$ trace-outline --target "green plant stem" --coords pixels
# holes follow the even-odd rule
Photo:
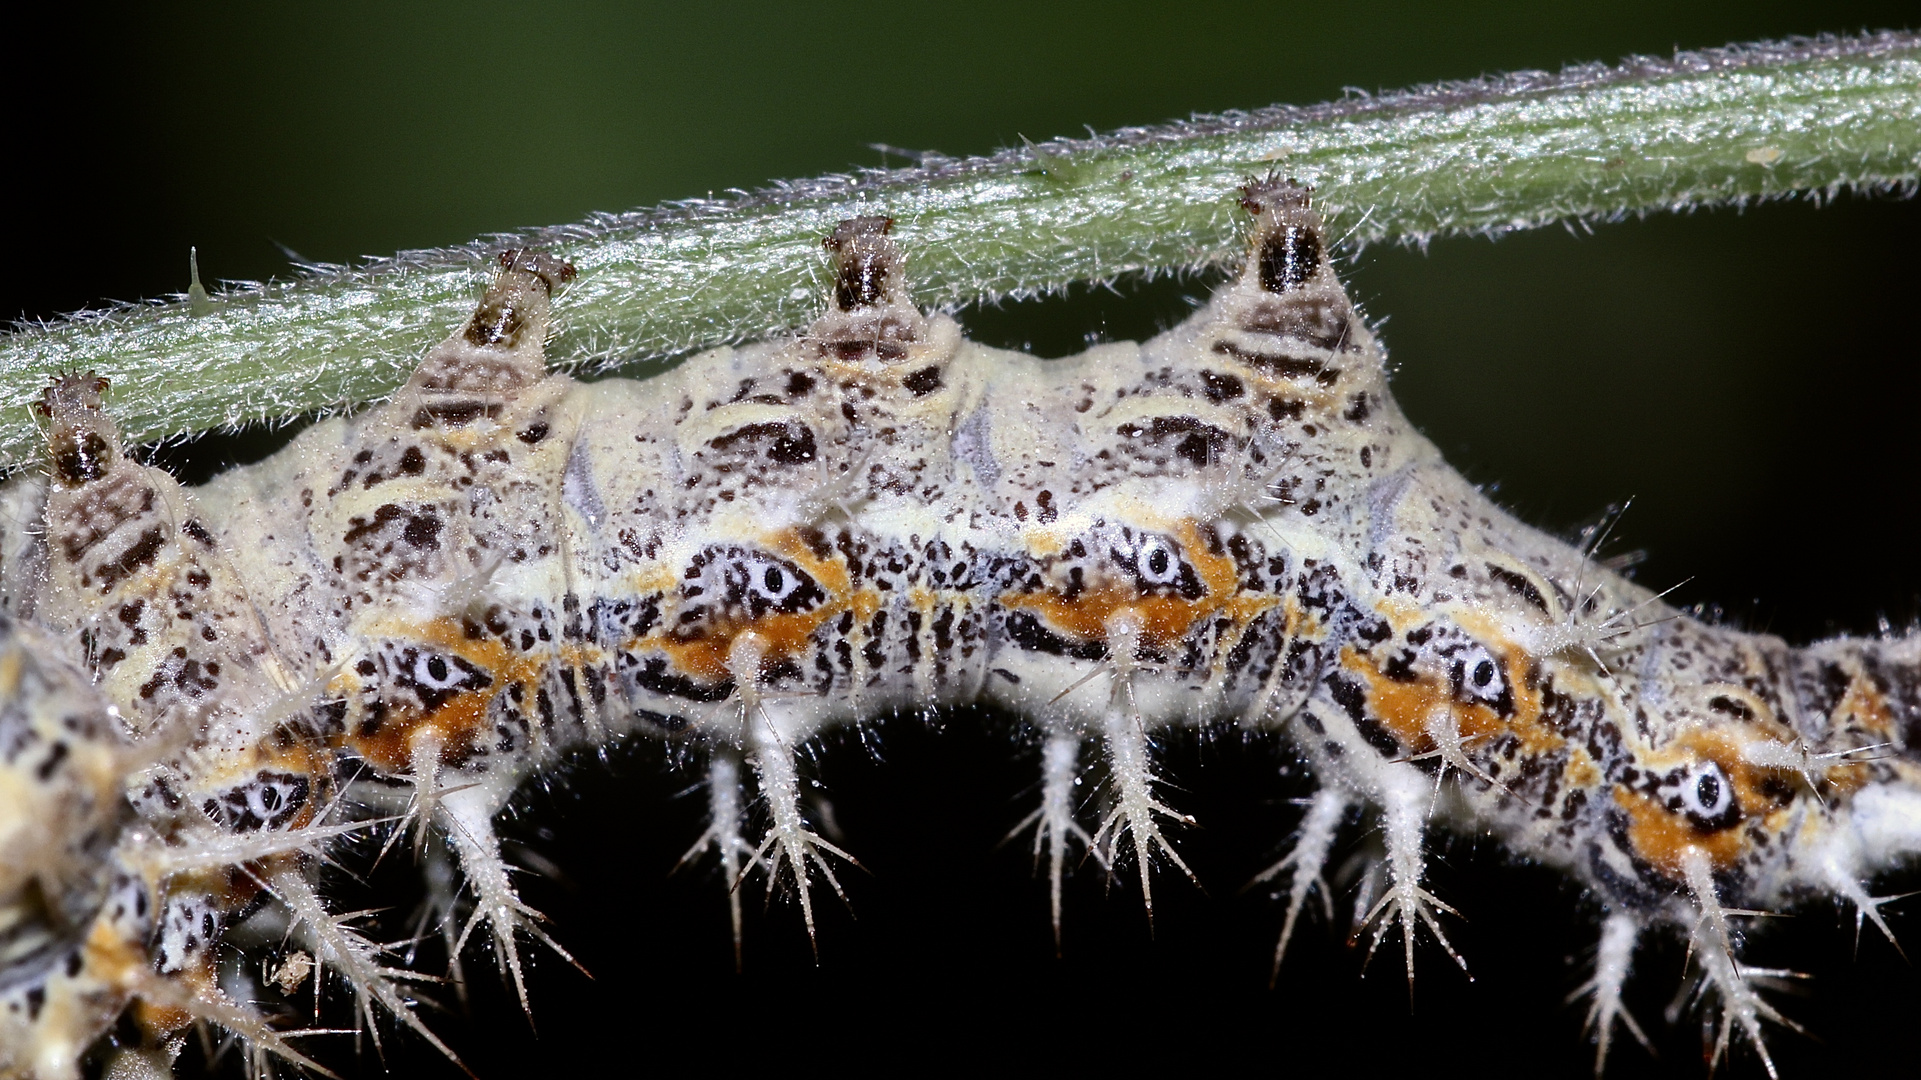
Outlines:
[[[1038,292],[1075,282],[1235,259],[1242,248],[1235,186],[1272,168],[1317,186],[1317,199],[1351,241],[1409,240],[1853,188],[1912,190],[1921,171],[1921,36],[1888,34],[1776,43],[1431,87],[1304,108],[1281,107],[1026,147],[979,159],[926,158],[919,167],[794,183],[726,200],[684,203],[345,267],[312,267],[291,281],[242,286],[22,329],[0,339],[0,467],[35,460],[39,438],[23,412],[54,372],[92,369],[114,380],[113,409],[134,441],[344,408],[391,392],[426,347],[466,315],[493,254],[508,246],[543,246],[575,262],[581,275],[560,298],[561,330],[549,353],[560,367],[598,372],[770,333],[811,318],[822,294],[820,239],[842,217],[888,213],[909,250],[917,297],[929,305]]]

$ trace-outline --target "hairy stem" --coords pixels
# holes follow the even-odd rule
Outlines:
[[[23,414],[53,372],[92,369],[114,380],[114,408],[126,436],[135,441],[347,407],[388,394],[432,341],[465,316],[492,255],[509,245],[546,247],[577,264],[581,274],[557,304],[562,330],[548,354],[561,367],[600,372],[800,324],[817,306],[823,268],[819,240],[842,217],[887,213],[910,248],[917,299],[931,305],[1038,292],[1078,281],[1206,264],[1239,256],[1235,185],[1271,168],[1310,183],[1338,229],[1357,242],[1500,230],[1853,187],[1913,191],[1921,166],[1921,37],[1907,33],[1776,43],[1444,85],[1300,108],[1282,106],[1076,140],[1060,140],[967,160],[927,157],[919,167],[797,182],[729,199],[683,203],[343,267],[310,267],[290,281],[241,286],[19,330],[0,340],[0,407],[16,421],[0,426],[0,467],[34,460],[39,440]]]

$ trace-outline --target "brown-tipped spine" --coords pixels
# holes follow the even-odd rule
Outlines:
[[[117,438],[111,423],[102,413],[102,396],[109,386],[108,379],[90,371],[55,376],[34,408],[52,421],[49,437],[49,458],[56,480],[64,486],[71,488],[98,479],[107,472],[118,453]]]
[[[903,299],[904,260],[898,246],[888,236],[894,219],[881,216],[865,216],[842,221],[824,241],[824,246],[837,257],[832,302],[836,310],[847,312],[899,302]]]
[[[531,307],[539,306],[544,316],[546,301],[561,285],[572,280],[576,272],[572,265],[548,253],[522,249],[508,249],[499,256],[500,270],[467,326],[465,333],[466,340],[475,346],[515,349],[527,325]],[[531,302],[536,291],[540,296],[537,304]]]
[[[1265,291],[1279,294],[1300,288],[1313,278],[1325,261],[1325,247],[1320,219],[1310,208],[1311,187],[1270,175],[1265,180],[1251,181],[1242,188],[1241,206],[1256,217],[1251,254],[1257,265],[1260,284]]]

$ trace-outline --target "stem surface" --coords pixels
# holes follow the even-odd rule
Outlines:
[[[562,328],[548,355],[561,368],[598,372],[773,333],[813,316],[825,281],[819,240],[843,217],[884,212],[909,246],[917,300],[936,305],[1039,292],[1078,282],[1236,259],[1243,246],[1235,186],[1270,168],[1312,184],[1335,229],[1357,243],[1509,229],[1851,188],[1913,190],[1921,171],[1921,36],[1890,33],[1755,45],[1441,85],[1302,108],[1284,106],[1040,144],[967,160],[927,156],[919,167],[793,182],[727,199],[680,203],[346,266],[307,267],[290,281],[240,285],[18,329],[0,340],[1,468],[37,460],[40,437],[24,414],[53,373],[93,369],[114,381],[112,409],[130,443],[347,407],[384,396],[405,378],[424,349],[467,316],[495,254],[505,247],[540,246],[573,261],[581,273],[556,304]]]

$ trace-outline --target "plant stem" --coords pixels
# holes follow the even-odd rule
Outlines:
[[[1077,281],[1208,264],[1240,255],[1236,185],[1271,168],[1313,184],[1335,227],[1357,243],[1509,229],[1849,188],[1913,190],[1921,171],[1921,37],[1905,33],[1773,43],[1430,87],[1303,108],[1280,107],[1030,146],[967,160],[927,157],[919,167],[797,182],[725,200],[689,202],[343,267],[309,267],[291,281],[246,285],[21,329],[0,340],[0,408],[19,419],[53,372],[92,369],[114,380],[113,408],[129,440],[144,441],[229,425],[335,410],[384,396],[404,379],[421,351],[466,315],[493,254],[508,246],[543,246],[575,262],[581,275],[559,300],[562,331],[549,350],[558,367],[595,372],[770,333],[811,318],[823,289],[820,238],[848,215],[888,213],[909,249],[917,297],[929,305],[1039,292]],[[0,467],[35,459],[37,432],[22,419],[0,430]]]

